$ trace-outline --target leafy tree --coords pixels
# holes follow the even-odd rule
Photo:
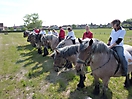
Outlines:
[[[128,19],[127,20],[122,22],[123,27],[132,27],[132,18]]]
[[[12,27],[8,30],[13,31],[14,31],[14,28]]]
[[[73,23],[72,28],[75,29],[76,27],[75,23],[74,25]]]
[[[36,27],[37,28],[41,28],[42,26],[42,22],[43,24],[42,20],[39,20],[39,16],[38,13],[34,13],[32,14],[26,14],[23,18],[24,22],[24,26],[28,29],[32,29]]]

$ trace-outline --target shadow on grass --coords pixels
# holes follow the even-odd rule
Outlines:
[[[128,91],[128,95],[127,99],[132,99],[132,83],[130,87],[126,89]],[[124,90],[125,90],[125,89],[124,88]]]
[[[77,89],[71,92],[70,91],[70,95],[68,99],[100,99],[102,94],[102,92],[100,91],[100,94],[98,95],[94,95],[93,92],[94,87],[94,83],[93,82],[90,86],[86,86],[85,88],[78,90]],[[111,90],[109,88],[106,93],[108,99],[112,99],[112,95],[113,95]],[[101,90],[102,90],[102,86],[100,86],[100,90]]]
[[[19,51],[24,50],[31,50],[35,47],[30,46],[32,45],[30,44],[22,46],[17,46],[17,50]]]
[[[27,70],[29,70],[27,74],[27,78],[30,79],[34,78],[39,77],[42,75],[43,75],[44,79],[45,80],[54,85],[55,85],[59,84],[57,85],[59,86],[57,90],[58,92],[65,91],[70,81],[74,81],[73,80],[76,76],[76,74],[72,71],[74,70],[70,70],[66,72],[64,72],[58,75],[58,73],[54,71],[53,66],[53,61],[51,57],[49,56],[43,57],[43,56],[38,54],[37,51],[38,50],[30,45],[26,45],[24,46],[18,46],[17,49],[20,53],[21,58],[15,63],[17,64],[21,64],[19,63],[23,64],[23,67],[28,68],[30,68]],[[46,76],[45,74],[46,72]]]
[[[73,69],[63,72],[62,71],[59,75],[58,73],[54,71],[53,66],[53,62],[52,58],[48,56],[44,57],[43,57],[37,53],[37,49],[33,47],[30,45],[27,45],[23,46],[18,46],[17,48],[19,52],[20,50],[20,54],[22,58],[17,61],[16,64],[18,64],[22,63],[24,68],[30,68],[27,70],[29,70],[26,76],[27,76],[28,79],[37,78],[37,77],[39,78],[40,76],[44,78],[44,79],[42,80],[47,81],[54,86],[57,86],[57,89],[54,91],[57,91],[59,93],[67,90],[68,87],[71,86],[71,82],[74,83],[74,87],[77,86],[78,80],[79,82],[79,77],[75,74],[75,70]],[[91,97],[95,99],[98,99],[98,96],[94,96],[92,93],[93,85],[86,87],[81,91],[75,90],[76,91],[71,91],[70,94],[69,98],[72,99],[79,99],[78,97],[80,97],[80,99],[83,99],[87,96]],[[109,89],[108,92],[109,99],[112,99],[112,93],[110,96],[111,91]],[[76,83],[73,82],[75,81]]]

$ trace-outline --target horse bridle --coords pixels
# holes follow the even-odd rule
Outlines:
[[[93,51],[87,51],[89,52],[85,55],[89,55],[88,56],[85,61],[81,60],[82,59],[78,58],[77,63],[83,64],[85,67],[90,60],[91,60],[92,52]],[[90,45],[90,47],[91,47],[91,46]],[[91,50],[92,50],[92,49],[91,48]]]
[[[79,58],[77,62],[81,64],[83,64],[83,66],[87,66],[87,64],[91,59],[92,53],[95,51],[90,51],[86,54],[88,54],[88,56],[85,61],[84,61],[80,59]],[[111,55],[109,55],[109,59],[106,61],[108,62],[106,62],[102,65],[88,72],[85,73],[90,73],[103,67],[110,61],[111,57]],[[92,50],[92,49],[91,48],[91,50]]]

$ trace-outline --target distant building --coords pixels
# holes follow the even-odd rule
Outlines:
[[[3,23],[0,23],[0,31],[3,31],[4,30],[4,26]]]
[[[48,29],[50,27],[48,26],[42,26],[43,29]]]
[[[76,28],[81,29],[85,29],[85,26],[88,24],[82,24],[80,25],[76,25]]]
[[[56,25],[52,25],[51,24],[50,29],[58,29],[60,28]]]

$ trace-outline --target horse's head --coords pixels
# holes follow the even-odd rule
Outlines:
[[[80,47],[79,52],[80,50],[79,54],[76,67],[76,71],[78,72],[82,71],[83,65],[83,64],[87,64],[87,62],[85,62],[89,59],[87,58],[90,58],[91,49],[92,49],[93,40],[91,39],[84,41],[83,41],[79,39],[78,38],[80,45]]]
[[[31,31],[24,31],[23,36],[24,38],[28,36],[30,32]]]
[[[57,50],[55,50],[54,53],[54,59],[53,63],[55,71],[59,72],[58,71],[58,69],[64,66],[66,61],[66,59],[62,57],[60,52]]]
[[[32,32],[31,32],[28,37],[27,40],[28,43],[29,41],[34,48],[36,46],[35,41],[35,34]]]

